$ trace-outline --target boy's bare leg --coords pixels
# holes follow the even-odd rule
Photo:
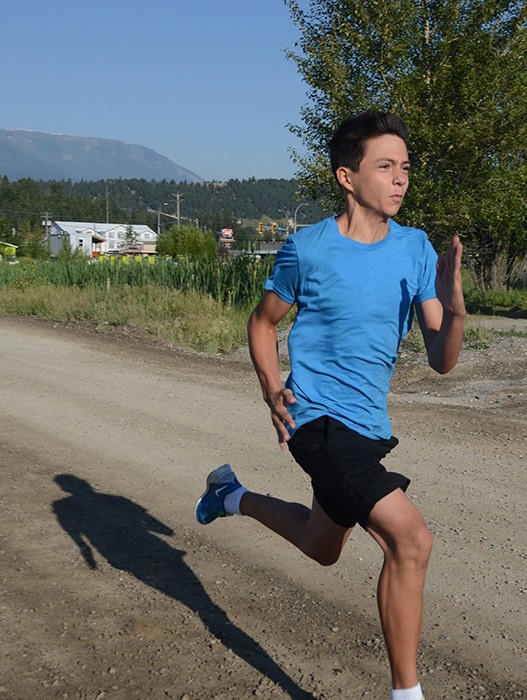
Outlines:
[[[292,543],[306,555],[323,565],[331,565],[337,561],[352,529],[338,526],[325,513],[314,496],[311,509],[297,503],[286,502],[279,499],[247,491],[242,497],[240,504],[240,510],[242,514],[251,517]]]
[[[421,514],[402,490],[398,489],[377,503],[370,515],[367,529],[384,551],[384,563],[378,583],[378,608],[391,667],[393,688],[410,688],[417,685],[417,658],[423,611],[423,594],[426,571],[432,544],[432,536]]]
[[[417,685],[417,657],[423,610],[423,593],[426,571],[431,549],[432,537],[421,514],[399,488],[378,502],[370,514],[367,530],[382,548],[384,553],[384,562],[378,585],[378,607],[392,673],[392,687],[397,688],[410,688]],[[305,554],[323,565],[330,565],[336,562],[351,532],[349,528],[338,527],[325,513],[314,497],[311,509],[296,503],[289,503],[272,497],[246,491],[242,497],[240,508],[242,514],[253,518],[289,541]]]

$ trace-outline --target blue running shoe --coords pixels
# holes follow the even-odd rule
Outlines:
[[[200,524],[209,524],[219,517],[225,517],[233,514],[225,512],[224,505],[225,496],[230,493],[241,487],[241,486],[229,464],[224,464],[210,473],[207,478],[206,485],[206,489],[196,504],[195,512],[196,518]]]

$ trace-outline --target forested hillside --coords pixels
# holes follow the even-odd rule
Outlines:
[[[145,223],[156,231],[159,223],[162,230],[176,223],[173,218],[155,213],[160,211],[174,216],[179,209],[181,224],[198,221],[200,227],[214,231],[227,225],[239,230],[254,228],[258,220],[283,222],[292,220],[297,210],[298,223],[311,223],[326,215],[316,204],[297,200],[297,183],[294,179],[230,180],[224,183],[177,183],[173,181],[148,181],[141,179],[88,182],[55,181],[45,182],[21,179],[11,183],[5,176],[0,182],[0,240],[17,243],[29,232],[43,231],[43,219],[104,222]]]
[[[265,216],[278,220],[284,218],[287,211],[291,217],[299,203],[297,196],[298,182],[293,179],[252,179],[245,180],[230,180],[226,182],[192,183],[177,183],[173,181],[154,182],[141,179],[70,183],[61,183],[68,194],[91,198],[105,198],[107,190],[111,199],[118,207],[128,210],[139,208],[161,209],[170,213],[175,211],[177,195],[180,194],[180,206],[181,214],[190,218],[209,217],[221,211],[231,211],[237,219],[259,219]],[[303,208],[303,215],[314,220],[321,211],[314,205]]]

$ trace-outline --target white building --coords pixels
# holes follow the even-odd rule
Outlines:
[[[99,254],[125,252],[132,247],[136,253],[155,253],[157,241],[157,234],[146,225],[63,221],[55,221],[50,227],[48,233],[50,244],[51,258],[57,257],[64,244],[68,242],[73,252],[80,251],[91,257]]]

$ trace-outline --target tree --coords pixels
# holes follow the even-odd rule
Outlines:
[[[127,246],[133,246],[136,244],[137,240],[137,236],[136,232],[131,224],[126,225],[125,237],[125,241]]]
[[[303,141],[308,155],[296,157],[302,194],[333,206],[339,198],[329,167],[325,146],[336,124],[354,112],[371,107],[400,114],[410,126],[415,175],[400,218],[426,229],[438,248],[455,232],[463,237],[467,254],[481,286],[506,287],[516,259],[527,252],[527,211],[525,194],[527,182],[527,3],[496,0],[312,0],[307,3],[296,0],[285,0],[301,34],[295,51],[288,52],[308,86],[309,103],[301,109],[303,125],[290,127]]]
[[[62,262],[66,262],[72,260],[82,260],[88,257],[86,253],[80,248],[73,249],[69,238],[63,239],[63,243],[59,251],[56,259]]]
[[[21,226],[19,236],[20,246],[18,252],[19,257],[25,256],[36,259],[49,259],[50,255],[50,248],[49,241],[44,241],[44,236],[40,231],[34,232],[29,221],[24,221]]]
[[[217,249],[216,242],[212,234],[206,234],[198,228],[194,226],[173,226],[158,237],[157,248],[157,253],[160,255],[175,258],[180,256],[183,257],[211,259],[217,255]]]

